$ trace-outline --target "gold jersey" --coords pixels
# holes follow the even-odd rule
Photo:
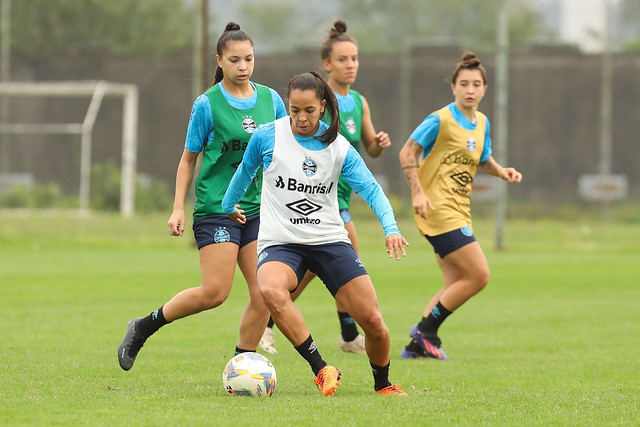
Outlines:
[[[435,210],[428,209],[426,220],[414,213],[415,220],[421,233],[431,236],[439,235],[466,226],[471,227],[470,199],[472,183],[476,173],[484,149],[487,120],[484,114],[476,112],[477,124],[473,130],[468,130],[459,125],[447,106],[433,113],[438,115],[440,123],[438,135],[430,152],[419,165],[417,172],[423,190],[434,206]]]

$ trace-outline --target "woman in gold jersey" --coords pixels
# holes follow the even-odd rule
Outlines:
[[[410,333],[412,340],[402,351],[402,358],[419,358],[428,357],[446,361],[447,357],[441,346],[438,328],[450,314],[485,287],[489,279],[489,268],[484,253],[473,235],[470,211],[471,185],[478,167],[486,173],[500,178],[510,183],[519,183],[523,175],[515,169],[502,167],[492,158],[489,120],[477,109],[487,89],[486,72],[478,57],[472,53],[466,53],[452,75],[451,88],[455,101],[429,115],[410,136],[399,154],[400,162],[411,191],[414,215],[418,228],[434,248],[437,262],[443,275],[444,285],[433,297],[428,304],[421,320],[412,327]]]

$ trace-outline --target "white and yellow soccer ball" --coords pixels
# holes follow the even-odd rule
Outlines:
[[[265,397],[272,396],[275,391],[277,382],[275,369],[273,365],[267,358],[260,354],[251,352],[246,352],[234,356],[226,365],[222,375],[223,385],[225,390],[229,395],[242,396]]]

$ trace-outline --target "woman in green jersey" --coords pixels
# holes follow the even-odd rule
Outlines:
[[[234,23],[229,23],[217,43],[217,68],[214,85],[194,102],[184,150],[177,171],[174,207],[168,222],[169,233],[174,236],[182,236],[185,226],[184,200],[191,184],[198,156],[202,153],[202,168],[196,184],[196,201],[193,214],[193,228],[199,251],[202,282],[199,286],[183,290],[161,307],[145,317],[135,318],[129,322],[126,334],[118,350],[118,361],[123,370],[130,370],[143,343],[161,327],[175,320],[221,305],[229,295],[237,262],[248,285],[250,298],[241,320],[236,353],[255,350],[268,319],[268,311],[258,290],[256,275],[261,176],[254,180],[238,205],[248,213],[246,224],[241,225],[234,222],[222,211],[221,202],[230,181],[241,160],[252,133],[261,125],[287,115],[284,103],[274,90],[250,81],[254,66],[253,41]]]
[[[337,98],[340,112],[340,132],[358,152],[362,143],[368,155],[376,159],[391,143],[388,133],[381,131],[376,132],[372,122],[370,108],[365,98],[360,93],[350,88],[356,79],[359,66],[357,41],[346,33],[347,25],[343,20],[336,20],[321,48],[322,65],[328,76],[328,83]],[[355,321],[340,304],[336,302],[341,331],[339,342],[341,349],[346,352],[365,353],[364,336],[358,333]],[[344,178],[340,177],[338,188],[339,211],[353,247],[359,256],[356,228],[349,210],[352,190]],[[273,331],[268,326],[260,344],[265,351],[274,349]],[[316,275],[308,272],[292,296],[294,301]],[[270,318],[269,326],[274,323]]]

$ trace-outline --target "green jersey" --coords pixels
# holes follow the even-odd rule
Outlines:
[[[241,161],[251,136],[258,126],[276,120],[272,96],[268,87],[254,83],[257,93],[257,101],[253,108],[242,110],[232,107],[223,96],[218,83],[204,93],[209,99],[214,119],[214,136],[212,142],[204,146],[201,171],[196,184],[196,201],[194,209],[194,219],[206,216],[217,215],[225,215],[221,207],[221,203],[229,183]],[[240,208],[245,210],[245,215],[259,214],[262,174],[260,170],[240,201]]]
[[[340,107],[340,134],[344,136],[359,153],[360,149],[361,133],[362,128],[363,104],[361,95],[356,90],[349,90],[349,94],[353,99],[355,106],[351,111],[343,111],[341,104],[341,98],[347,98],[338,96],[338,103]],[[350,208],[350,202],[352,191],[351,187],[341,175],[338,184],[338,198],[340,211],[341,210]],[[329,123],[330,117],[326,113],[322,120]]]

